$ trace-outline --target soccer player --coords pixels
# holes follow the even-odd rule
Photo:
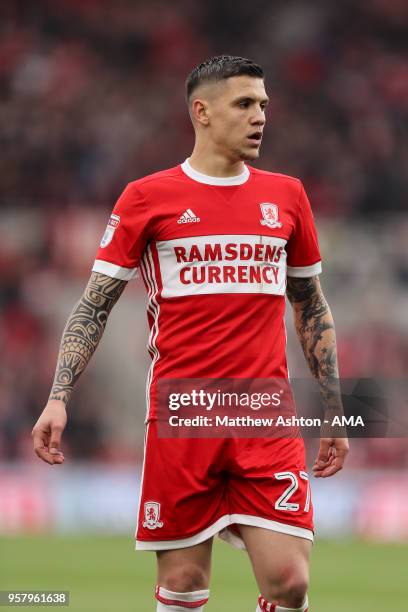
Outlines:
[[[157,387],[159,379],[222,378],[288,378],[284,321],[285,291],[293,308],[296,330],[312,374],[318,380],[327,409],[341,409],[333,319],[319,283],[321,264],[312,211],[300,179],[259,170],[244,163],[258,159],[268,102],[262,68],[246,58],[220,55],[198,65],[186,80],[187,104],[196,135],[193,154],[180,165],[129,183],[116,204],[98,250],[91,277],[64,330],[51,396],[33,430],[34,447],[38,457],[51,464],[62,464],[61,435],[66,424],[66,407],[74,385],[100,342],[110,312],[139,267],[148,293],[149,349],[152,361],[148,376],[145,456],[136,537],[136,549],[156,551],[158,564],[156,595],[158,612],[204,610],[209,594],[212,539],[217,534],[248,552],[260,592],[257,611],[307,611],[308,565],[313,536],[312,509],[302,438],[172,439],[157,435]],[[322,438],[313,471],[316,477],[330,477],[342,468],[349,447],[346,438]]]

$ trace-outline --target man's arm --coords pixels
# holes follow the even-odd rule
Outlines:
[[[54,380],[48,402],[32,431],[35,452],[42,459],[48,463],[62,463],[64,459],[63,454],[59,449],[61,436],[66,424],[67,419],[65,410],[74,386],[89,362],[99,343],[104,331],[109,314],[125,288],[127,281],[114,279],[103,274],[93,272],[81,298],[73,310],[66,324],[61,341]]]
[[[295,326],[306,359],[313,376],[318,380],[322,397],[325,405],[325,411],[329,418],[335,414],[342,415],[343,413],[337,361],[336,339],[333,318],[329,307],[321,289],[319,278],[316,276],[308,278],[287,277],[287,296],[294,310]],[[318,457],[313,468],[316,477],[326,477],[334,474],[342,468],[349,448],[347,438],[342,437],[332,438],[322,437]]]

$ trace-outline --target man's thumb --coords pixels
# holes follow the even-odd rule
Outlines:
[[[52,428],[50,444],[49,445],[49,449],[50,453],[54,454],[60,452],[60,448],[62,428],[58,427],[53,427],[55,428]]]
[[[320,442],[320,446],[317,461],[327,462],[329,453],[330,444],[329,440],[323,439]]]

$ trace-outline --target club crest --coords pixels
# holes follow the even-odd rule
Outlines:
[[[108,246],[112,240],[114,233],[120,222],[120,216],[112,213],[107,226],[104,234],[100,243],[100,248],[104,248]]]
[[[282,224],[279,220],[279,210],[277,204],[269,203],[260,203],[260,206],[263,218],[260,221],[261,224],[270,228],[281,228]]]
[[[143,523],[143,527],[152,530],[163,527],[163,521],[160,521],[160,503],[151,501],[145,502],[144,507],[144,513],[145,519]]]

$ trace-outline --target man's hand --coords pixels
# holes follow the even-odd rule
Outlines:
[[[64,402],[59,400],[50,400],[47,404],[35,425],[32,431],[34,450],[39,458],[50,464],[62,464],[64,461],[64,455],[60,449],[61,437],[67,422],[67,416]]]
[[[342,469],[347,455],[349,451],[349,444],[347,438],[321,438],[320,443],[320,447],[318,456],[312,469],[315,477],[319,478],[320,477],[325,478],[333,475]]]

